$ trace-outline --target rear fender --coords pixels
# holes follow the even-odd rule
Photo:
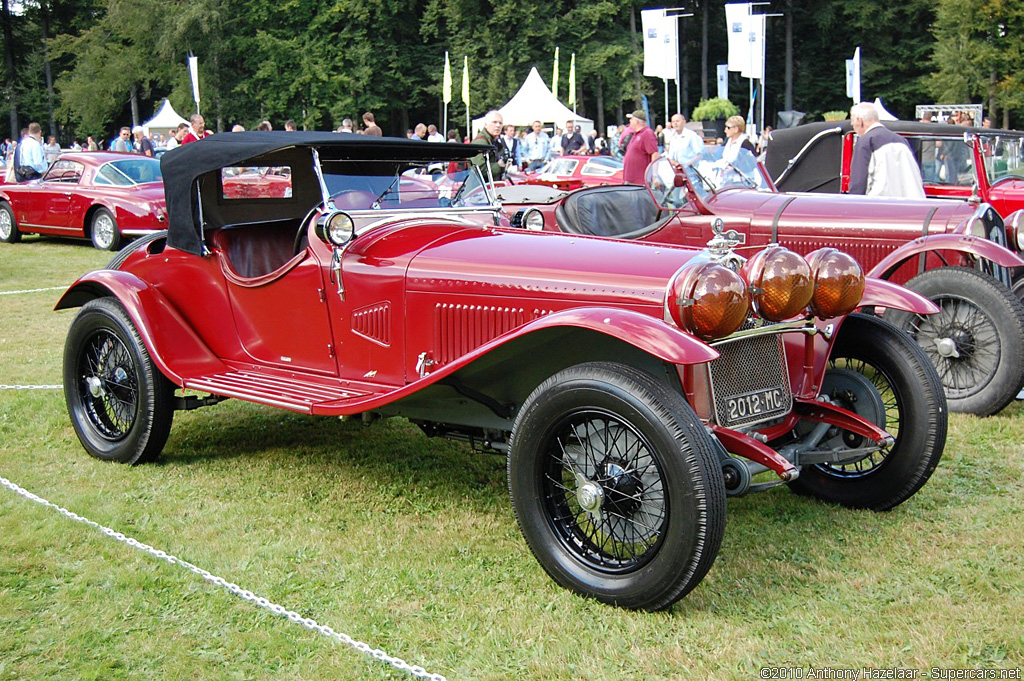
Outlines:
[[[861,300],[861,305],[903,310],[919,314],[936,314],[940,309],[929,299],[909,289],[885,280],[874,278],[866,278],[865,287]]]
[[[65,292],[54,308],[58,310],[80,307],[90,300],[102,297],[114,297],[123,305],[155,364],[166,376],[178,385],[183,385],[183,378],[228,370],[225,366],[196,334],[172,304],[156,289],[134,275],[123,271],[101,270],[86,274]],[[154,335],[154,330],[159,330],[159,340]]]
[[[1004,247],[986,239],[964,234],[936,234],[917,238],[901,246],[877,263],[866,275],[882,279],[887,279],[908,260],[919,254],[937,251],[952,251],[964,253],[987,260],[1004,267],[1017,267],[1024,266],[1024,260]]]

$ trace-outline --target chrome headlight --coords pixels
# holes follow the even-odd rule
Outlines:
[[[736,331],[746,318],[750,303],[746,283],[739,274],[724,266],[713,262],[702,262],[685,267],[676,274],[669,287],[668,311],[676,325],[705,340],[710,340],[727,336]]]
[[[1013,212],[1006,218],[1005,222],[1010,240],[1010,243],[1017,252],[1024,252],[1024,233],[1021,232],[1024,230],[1024,208]]]
[[[807,259],[813,273],[814,285],[814,292],[811,302],[811,309],[819,318],[826,319],[845,315],[852,311],[859,305],[865,286],[865,278],[862,268],[852,256],[833,248],[826,247],[810,253]]]
[[[987,228],[984,221],[981,217],[973,217],[969,226],[971,235],[981,239],[987,239]]]
[[[334,211],[320,217],[317,223],[316,232],[318,237],[336,246],[343,246],[351,240],[354,234],[355,228],[353,220],[346,212]]]
[[[523,221],[523,225],[527,230],[534,231],[542,231],[545,223],[543,215],[539,209],[530,209],[525,214]]]

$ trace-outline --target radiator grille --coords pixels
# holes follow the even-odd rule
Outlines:
[[[792,411],[792,393],[785,361],[781,335],[774,334],[755,337],[722,345],[718,348],[723,354],[709,364],[716,418],[719,425],[731,428],[745,427],[777,418]]]

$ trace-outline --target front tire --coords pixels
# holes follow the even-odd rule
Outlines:
[[[97,249],[101,250],[116,251],[121,247],[122,239],[116,220],[109,210],[100,207],[94,215],[91,222],[90,235],[93,246]]]
[[[847,464],[820,464],[802,467],[800,477],[789,485],[794,491],[844,506],[882,511],[891,509],[916,493],[927,481],[940,460],[946,439],[947,415],[942,386],[935,369],[922,349],[905,335],[883,320],[855,313],[847,318],[831,351],[822,390],[836,404],[868,419],[891,434],[895,440],[894,445]],[[855,435],[842,431],[839,435],[849,447],[866,446]]]
[[[65,400],[77,436],[90,455],[103,460],[134,464],[153,459],[161,452],[169,434],[173,416],[173,385],[155,366],[131,320],[119,302],[111,298],[99,298],[86,303],[72,322],[65,346],[63,366]]]
[[[17,243],[21,238],[21,232],[19,231],[13,210],[9,204],[5,202],[0,202],[0,242],[11,243]]]
[[[709,435],[684,399],[646,373],[615,363],[590,363],[568,368],[545,381],[530,395],[514,422],[508,465],[509,489],[519,526],[534,556],[557,583],[578,593],[623,607],[647,610],[664,609],[693,589],[703,578],[716,558],[725,526],[725,489]]]
[[[918,315],[903,311],[889,310],[884,318],[912,336],[925,351],[938,371],[951,411],[987,416],[999,412],[1013,400],[1024,385],[1024,307],[1016,294],[989,276],[965,267],[944,267],[924,272],[908,281],[907,287],[927,297],[941,308],[936,315]]]

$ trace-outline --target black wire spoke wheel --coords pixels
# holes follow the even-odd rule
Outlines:
[[[884,320],[861,314],[852,314],[843,321],[831,350],[821,391],[838,405],[853,412],[887,431],[895,439],[892,445],[840,463],[822,463],[803,466],[799,478],[789,484],[795,492],[855,508],[888,510],[913,496],[927,481],[941,458],[946,438],[947,424],[946,401],[937,372],[922,349],[908,336]],[[824,447],[855,449],[874,447],[873,442],[854,433],[837,428],[837,434],[822,443]]]
[[[987,416],[998,412],[1012,401],[1024,385],[1024,306],[1014,292],[989,275],[969,268],[949,266],[926,271],[909,280],[905,286],[931,299],[941,310],[935,315],[920,315],[898,310],[887,310],[884,318],[906,332],[920,345],[936,368],[945,392],[950,410]]]
[[[886,430],[894,439],[898,441],[903,419],[900,403],[891,380],[882,369],[864,360],[845,357],[833,357],[828,360],[826,383],[822,392],[828,394],[833,403],[867,418],[876,425]],[[891,453],[893,446],[887,446],[847,463],[817,463],[817,468],[827,475],[848,479],[866,476],[877,470]],[[843,430],[837,437],[846,447],[868,447],[871,443],[860,436]],[[835,380],[829,385],[829,377],[840,377]]]
[[[647,373],[623,364],[597,362],[568,367],[546,380],[524,401],[513,426],[508,465],[509,489],[519,526],[534,556],[556,582],[580,594],[623,607],[650,610],[665,609],[697,585],[714,563],[725,528],[725,491],[722,474],[710,436],[679,392]]]
[[[138,393],[138,372],[130,353],[120,339],[108,330],[99,330],[87,340],[82,349],[78,373],[78,381],[85,412],[91,423],[102,436],[112,441],[122,440],[129,432],[136,421],[139,404]]]
[[[173,417],[174,386],[156,367],[124,307],[115,298],[99,298],[85,303],[71,324],[64,349],[64,391],[69,414],[79,440],[90,455],[105,460],[133,464],[152,459],[161,451],[168,437]]]
[[[612,572],[636,569],[653,555],[665,529],[667,512],[663,475],[652,453],[652,445],[642,435],[607,412],[587,410],[571,415],[555,428],[544,447],[547,465],[544,475],[544,496],[552,529],[569,551],[576,552],[580,560],[599,570]]]
[[[994,379],[997,371],[1002,348],[994,321],[982,312],[975,304],[961,296],[941,296],[933,300],[940,308],[940,312],[934,315],[915,315],[909,324],[909,331],[925,351],[935,366],[948,397],[955,399],[963,399],[975,395]]]

